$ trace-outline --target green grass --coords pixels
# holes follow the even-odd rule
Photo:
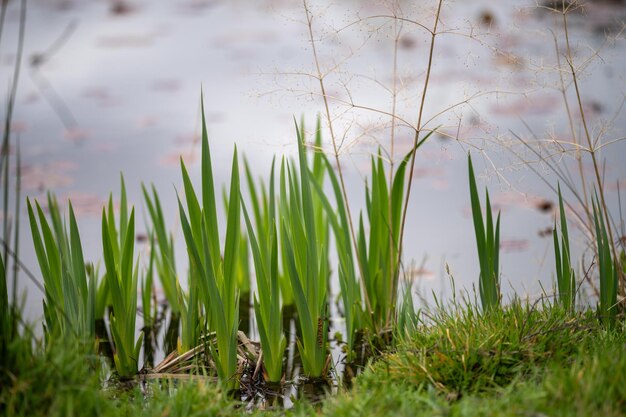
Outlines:
[[[384,359],[376,365],[377,369],[385,367],[385,373],[391,382],[417,386],[429,386],[442,395],[452,395],[477,394],[508,385],[527,370],[542,366],[552,360],[565,360],[575,354],[579,344],[586,340],[588,329],[599,329],[591,316],[570,317],[559,308],[534,309],[515,302],[504,311],[500,309],[491,309],[481,314],[477,309],[471,306],[436,312],[427,325],[423,324],[417,327],[412,337],[398,346],[399,352]]]
[[[597,321],[592,313],[573,314],[558,306],[529,306],[517,302],[510,306],[481,313],[471,306],[453,306],[446,310],[427,311],[422,321],[396,348],[369,365],[364,373],[356,378],[352,387],[313,405],[303,400],[296,401],[294,408],[286,411],[249,411],[231,399],[216,385],[209,382],[149,382],[144,392],[138,386],[121,390],[113,388],[102,389],[100,380],[106,375],[106,368],[95,356],[75,351],[58,340],[49,344],[48,348],[23,346],[28,337],[21,337],[10,344],[7,349],[21,353],[10,370],[12,376],[0,388],[0,412],[7,416],[61,416],[77,414],[106,416],[261,415],[327,416],[481,416],[485,415],[506,416],[622,416],[626,410],[626,356],[619,354],[626,343],[626,328],[622,322],[610,330]],[[3,367],[2,377],[10,371]]]
[[[486,415],[509,416],[585,416],[592,415],[619,416],[626,412],[626,356],[615,353],[623,350],[626,339],[625,327],[612,330],[604,329],[591,314],[571,315],[560,307],[537,309],[516,303],[505,310],[494,309],[482,314],[471,307],[459,307],[450,312],[431,312],[433,324],[420,326],[414,334],[399,344],[396,352],[385,355],[357,378],[353,389],[324,403],[319,413],[305,403],[293,415],[361,416],[365,414],[373,416],[482,416]]]
[[[107,367],[98,357],[85,354],[77,351],[60,340],[52,341],[45,349],[39,345],[34,348],[23,344],[29,339],[25,337],[14,341],[8,348],[11,353],[19,354],[19,360],[14,362],[11,369],[2,368],[2,377],[11,372],[11,378],[4,380],[0,390],[0,414],[14,417],[41,416],[62,416],[83,415],[107,417],[120,416],[229,416],[234,414],[236,404],[227,397],[215,384],[201,381],[197,382],[176,383],[171,381],[148,383],[148,391],[143,391],[136,385],[123,388],[102,388],[102,381],[107,375]]]

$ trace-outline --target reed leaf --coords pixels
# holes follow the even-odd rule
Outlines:
[[[262,207],[258,197],[249,166],[245,163],[248,188],[255,218],[256,232],[245,204],[242,198],[242,206],[245,222],[247,228],[256,276],[257,292],[254,296],[254,309],[263,352],[263,362],[266,372],[266,380],[273,382],[279,382],[283,376],[282,367],[283,357],[287,342],[283,330],[282,301],[280,295],[281,288],[280,283],[281,278],[278,267],[278,235],[276,225],[274,166],[276,160],[273,160],[270,173],[269,196],[265,196]]]
[[[235,269],[234,273],[236,278],[236,283],[242,297],[248,300],[251,292],[250,271],[250,265],[249,260],[250,256],[248,238],[245,228],[240,228],[240,235],[238,240],[239,248],[237,252],[237,259],[235,262]],[[222,191],[223,201],[225,212],[228,213],[229,209],[229,195],[226,186],[222,186]]]
[[[84,343],[92,343],[95,336],[96,290],[96,278],[87,276],[79,231],[71,203],[69,203],[69,232],[64,222],[55,197],[49,193],[48,200],[49,221],[46,217],[39,203],[35,201],[35,210],[28,198],[27,205],[32,237],[37,258],[44,281],[45,295],[44,304],[45,330],[47,340],[51,337],[66,337]]]
[[[185,166],[181,159],[181,168],[187,204],[187,213],[179,199],[178,203],[182,227],[190,259],[190,270],[192,285],[197,285],[200,303],[204,308],[207,318],[208,330],[216,332],[216,343],[210,347],[220,381],[231,390],[239,385],[236,378],[237,366],[237,334],[239,322],[239,292],[237,282],[237,264],[239,257],[241,232],[240,199],[240,186],[237,148],[233,154],[230,189],[228,196],[228,208],[226,222],[226,234],[222,256],[217,224],[217,211],[210,151],[203,105],[202,103],[202,208],[200,206]]]
[[[113,309],[109,316],[110,328],[114,345],[114,361],[116,369],[120,377],[131,377],[137,373],[139,355],[143,339],[143,332],[140,332],[138,338],[135,338],[137,309],[139,267],[134,255],[135,228],[134,209],[128,213],[125,187],[123,177],[121,183],[121,193],[119,229],[115,225],[112,196],[109,199],[108,212],[104,208],[102,214],[102,234],[103,254],[107,281]]]
[[[571,264],[571,256],[568,229],[560,186],[558,185],[559,208],[560,222],[560,240],[557,231],[556,218],[553,233],[553,237],[555,256],[556,272],[558,295],[559,302],[566,310],[571,311],[575,306],[576,284],[575,274]]]
[[[617,260],[613,259],[611,248],[612,244],[608,236],[605,219],[601,208],[597,193],[592,201],[594,222],[595,227],[598,258],[598,266],[600,285],[598,312],[601,322],[610,329],[615,327],[617,312],[618,264]]]
[[[486,190],[486,217],[484,221],[478,194],[474,172],[470,155],[468,154],[469,183],[472,215],[475,232],[480,269],[479,284],[479,290],[483,311],[498,307],[500,303],[499,262],[499,244],[500,214],[498,213],[496,224],[494,229],[492,213],[488,190]]]
[[[336,210],[324,192],[321,184],[317,181],[311,181],[316,194],[326,212],[328,222],[333,232],[339,263],[338,272],[343,308],[344,317],[346,322],[347,346],[349,356],[353,349],[356,332],[361,329],[362,305],[359,283],[357,279],[351,239],[349,229],[348,216],[338,179],[328,159],[322,155],[322,161],[327,167],[336,205]]]
[[[154,186],[151,186],[152,198],[147,188],[142,184],[142,191],[151,223],[150,229],[153,230],[156,238],[156,245],[152,246],[154,251],[159,254],[155,259],[155,267],[167,300],[173,314],[180,314],[180,309],[177,290],[178,284],[174,252],[173,236],[166,231],[165,222],[160,200],[157,192]]]
[[[144,328],[152,327],[156,318],[156,305],[153,306],[152,299],[153,301],[153,278],[155,265],[156,251],[154,235],[150,237],[150,257],[147,269],[145,273],[142,277],[142,307]]]
[[[327,358],[327,334],[328,330],[327,309],[328,274],[327,247],[318,247],[317,229],[310,174],[304,149],[303,137],[296,123],[298,147],[299,170],[291,169],[290,164],[281,163],[280,188],[281,244],[282,250],[286,255],[287,273],[293,290],[295,303],[302,335],[297,342],[305,374],[312,377],[320,377],[325,374]]]
[[[399,259],[402,210],[406,177],[406,167],[413,154],[435,131],[428,133],[417,145],[404,156],[392,177],[392,182],[388,183],[389,174],[385,168],[381,154],[371,158],[371,177],[365,188],[366,209],[365,216],[369,225],[369,236],[366,232],[363,211],[360,215],[357,236],[357,260],[364,290],[369,310],[363,315],[362,326],[377,334],[385,328],[393,328],[397,318],[396,309],[400,271]],[[344,269],[340,260],[340,270]],[[345,231],[345,239],[349,239]],[[350,268],[344,267],[351,273]],[[348,246],[344,241],[343,246]],[[357,269],[351,266],[352,270]]]

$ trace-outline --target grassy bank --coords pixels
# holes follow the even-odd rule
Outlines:
[[[291,410],[269,411],[279,415],[377,416],[452,415],[552,416],[569,415],[586,416],[593,415],[618,416],[626,413],[626,329],[622,323],[611,331],[603,327],[592,314],[569,314],[559,307],[514,305],[481,315],[472,307],[457,307],[425,313],[418,329],[402,339],[395,348],[372,360],[350,389],[340,388],[337,395],[324,398],[315,405],[305,400],[297,400]],[[244,404],[230,399],[211,380],[183,381],[149,381],[126,388],[102,388],[101,380],[105,377],[97,357],[74,352],[59,343],[51,345],[45,350],[26,351],[21,338],[10,345],[20,356],[9,379],[3,381],[0,402],[3,414],[19,416],[59,416],[63,415],[138,416],[142,415],[185,416],[249,414]],[[256,410],[252,413],[268,415],[267,411]]]
[[[626,345],[624,327],[611,331],[601,328],[589,314],[567,315],[559,307],[537,310],[517,304],[502,311],[494,311],[480,317],[470,308],[439,314],[432,326],[425,327],[400,344],[396,352],[385,355],[359,377],[353,390],[326,403],[323,410],[325,415],[442,415],[477,415],[527,416],[594,415],[617,416],[626,413],[626,357],[622,354]]]

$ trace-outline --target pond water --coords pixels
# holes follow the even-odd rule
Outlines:
[[[24,65],[16,99],[12,128],[21,143],[23,194],[43,201],[46,189],[54,191],[61,200],[71,199],[77,212],[87,260],[101,260],[100,212],[111,191],[119,195],[119,173],[123,171],[131,202],[137,206],[139,233],[145,233],[140,183],[154,183],[160,192],[166,216],[178,242],[179,267],[186,267],[174,192],[182,187],[178,159],[184,159],[199,182],[199,95],[202,86],[217,183],[226,182],[234,142],[257,174],[267,176],[273,155],[295,155],[294,117],[305,117],[307,127],[313,128],[316,114],[324,111],[318,84],[308,74],[316,72],[302,2],[284,0],[224,0],[112,1],[30,0],[27,11]],[[534,1],[481,1],[445,1],[439,28],[445,31],[437,38],[423,121],[429,120],[425,127],[440,130],[418,153],[405,240],[405,265],[415,260],[414,292],[420,304],[453,295],[448,269],[458,292],[473,291],[478,275],[473,227],[470,216],[466,156],[471,149],[482,187],[488,184],[494,206],[502,212],[502,285],[505,298],[515,294],[536,298],[553,287],[552,237],[554,193],[528,166],[535,168],[554,187],[558,178],[515,138],[572,141],[572,136],[559,85],[554,36],[562,54],[565,47],[561,16],[536,7]],[[381,112],[391,113],[394,78],[398,94],[396,114],[415,126],[428,57],[429,35],[409,20],[431,26],[436,5],[400,1],[396,9],[386,2],[343,1],[334,3],[312,2],[313,28],[333,114],[342,143],[341,155],[354,213],[363,207],[363,181],[369,171],[368,158],[379,146],[391,153],[389,118]],[[621,30],[626,14],[623,2],[594,2],[570,15],[570,41],[581,79],[582,104],[593,136],[603,143],[618,140],[601,151],[608,196],[618,222],[616,183],[626,188],[625,100],[626,47]],[[14,65],[20,2],[9,2],[0,52],[2,81],[8,86]],[[26,313],[32,321],[41,318],[41,293],[23,276],[19,286],[28,293]],[[24,210],[20,253],[24,262],[39,275]],[[412,134],[408,128],[398,127],[392,156],[397,163],[411,146]],[[565,74],[574,131],[582,140],[581,118],[570,81]],[[580,190],[576,161],[570,154],[556,154],[560,164],[570,170]],[[584,239],[576,234],[576,260],[585,252]],[[395,12],[408,20],[395,22],[382,16]],[[591,159],[584,157],[583,171],[591,178]],[[394,77],[394,43],[398,34],[397,66]],[[328,132],[324,131],[328,151],[331,147]]]

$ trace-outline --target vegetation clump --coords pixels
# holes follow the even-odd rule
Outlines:
[[[567,216],[572,209],[556,184],[559,202],[553,233],[556,278],[553,293],[545,292],[531,302],[514,295],[508,304],[501,294],[500,214],[494,219],[488,190],[483,215],[473,163],[468,153],[469,196],[479,269],[477,299],[416,309],[404,262],[403,243],[416,158],[421,146],[439,129],[428,129],[423,118],[442,3],[438,0],[432,30],[418,24],[430,34],[430,47],[415,125],[406,123],[412,134],[411,149],[396,162],[393,149],[397,125],[395,81],[390,118],[390,153],[381,147],[371,158],[370,178],[363,183],[364,209],[353,219],[339,153],[341,144],[336,133],[316,47],[311,8],[304,2],[308,28],[334,161],[323,153],[322,122],[319,117],[312,142],[308,140],[303,122],[294,124],[297,158],[273,161],[268,182],[257,182],[244,158],[245,182],[242,186],[237,148],[233,150],[229,185],[223,189],[224,211],[219,210],[202,94],[201,99],[201,184],[195,188],[186,164],[181,160],[182,189],[177,191],[178,215],[188,270],[178,270],[172,230],[168,229],[157,191],[141,186],[147,210],[149,253],[147,264],[136,254],[135,209],[128,204],[122,176],[119,208],[111,196],[101,218],[102,276],[98,267],[85,261],[78,224],[70,202],[66,220],[54,195],[48,193],[47,210],[36,200],[26,199],[28,219],[42,282],[44,317],[43,338],[36,337],[31,326],[23,321],[15,289],[20,269],[39,282],[19,261],[20,167],[19,145],[13,161],[9,148],[9,113],[0,154],[0,183],[4,185],[3,210],[6,214],[10,197],[16,201],[15,235],[12,243],[9,216],[3,216],[3,247],[0,256],[0,413],[17,416],[92,414],[97,415],[229,415],[271,412],[299,415],[501,415],[531,414],[618,415],[626,414],[626,358],[621,353],[626,345],[624,310],[626,256],[607,205],[597,157],[587,126],[567,35],[566,3],[563,12],[568,60],[595,176],[589,181],[581,168],[581,182],[594,189],[593,199],[581,198],[572,183],[564,181],[587,215],[578,217],[595,261],[584,274],[576,273],[577,263],[571,250]],[[152,351],[163,316],[171,322],[163,343],[165,358],[155,366]],[[9,197],[9,163],[16,162],[16,196]],[[155,286],[162,286],[167,303],[161,310],[156,304]],[[583,283],[596,293],[584,299],[578,292]],[[255,328],[242,318],[249,308],[254,312]],[[334,397],[314,393],[320,387],[338,391]],[[337,321],[343,323],[334,338],[329,333]],[[306,384],[313,385],[314,398],[307,398]],[[13,280],[12,298],[8,291],[11,272]],[[388,15],[394,25],[404,20]],[[288,412],[279,406],[294,405]],[[259,341],[249,340],[256,331]]]

